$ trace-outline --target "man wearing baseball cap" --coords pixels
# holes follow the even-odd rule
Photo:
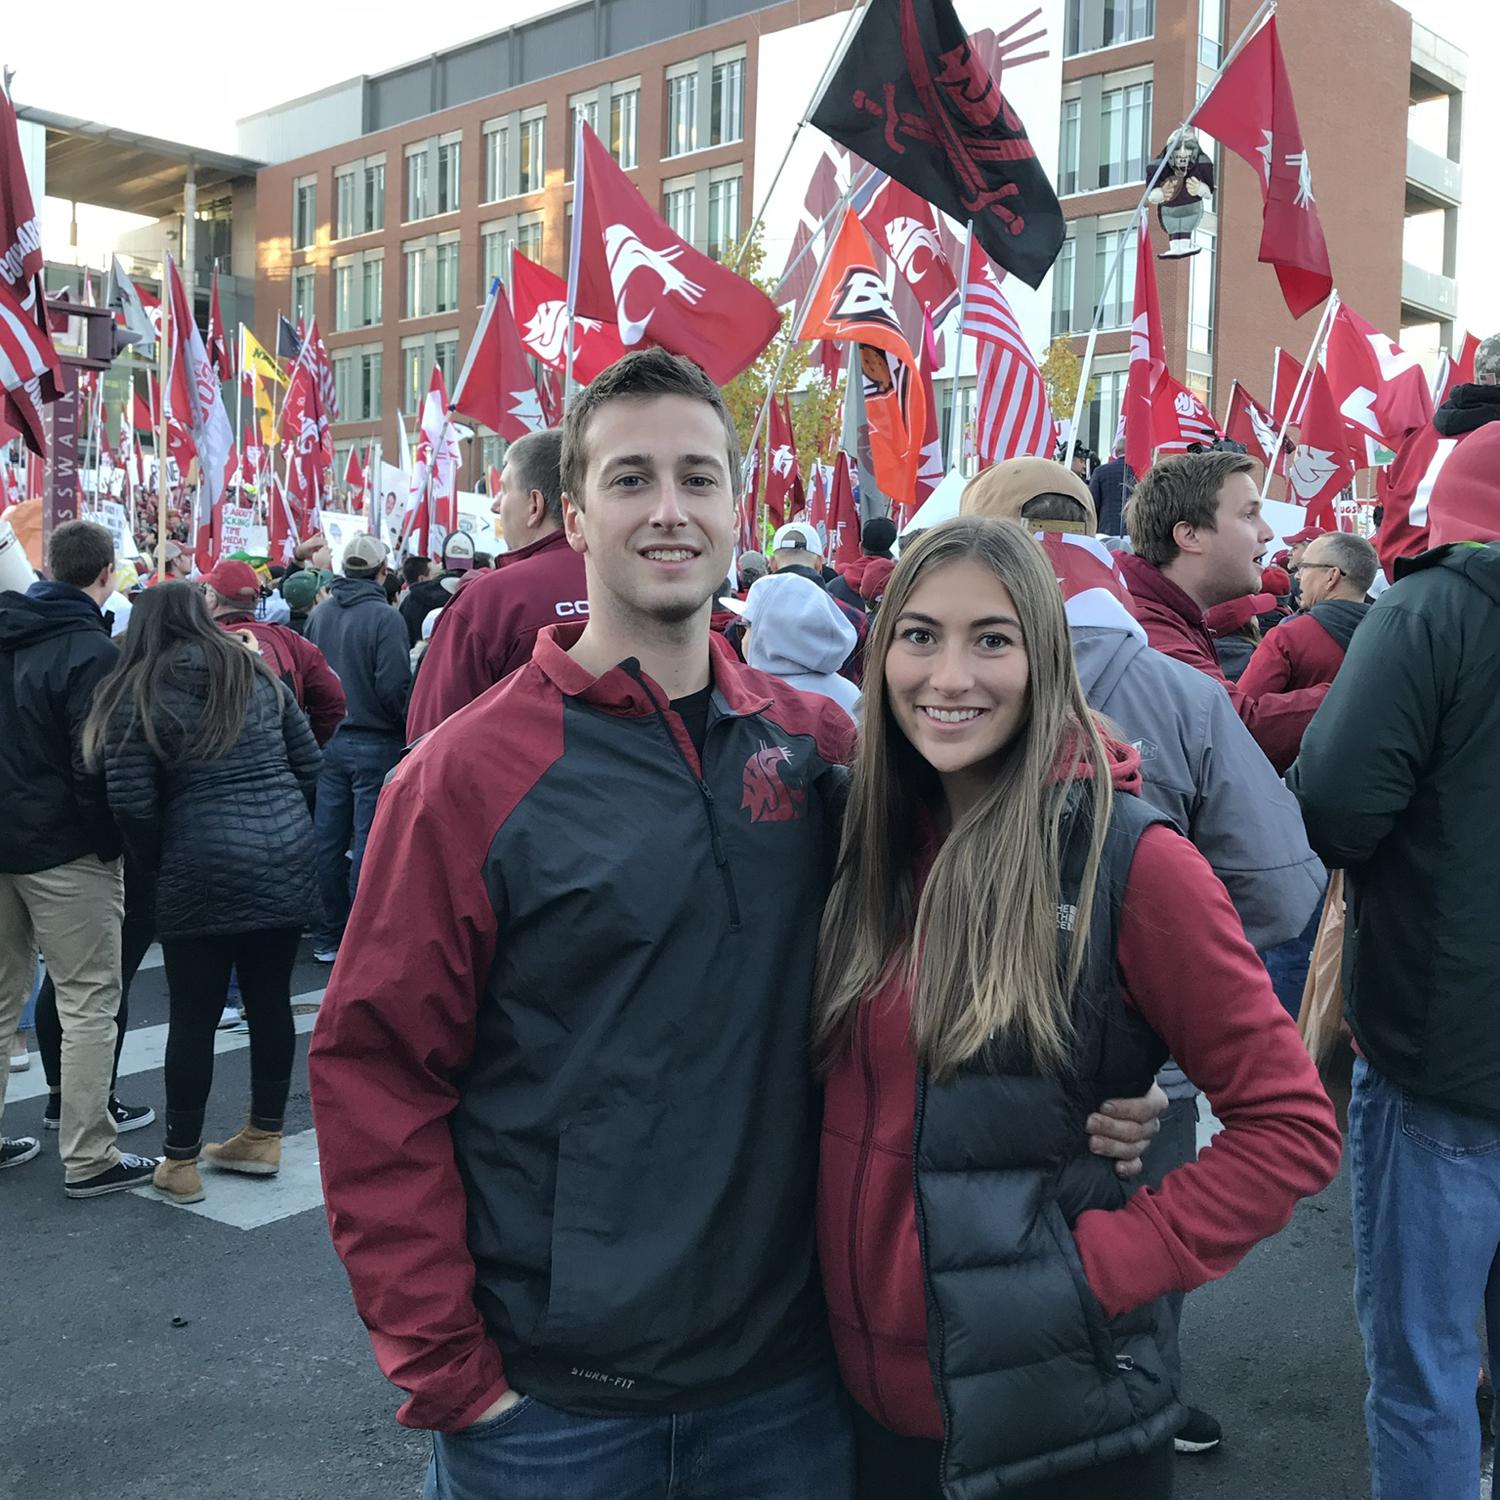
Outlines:
[[[338,728],[346,712],[345,693],[323,652],[291,627],[256,618],[256,609],[261,597],[261,581],[253,568],[244,561],[224,559],[200,579],[211,614],[222,628],[233,633],[248,632],[255,639],[264,660],[287,685],[306,714],[318,745],[325,746]]]
[[[772,575],[788,574],[808,578],[825,590],[829,589],[829,577],[823,567],[823,543],[815,527],[804,521],[784,524],[774,533],[768,555],[769,570]],[[864,644],[869,630],[869,618],[864,609],[847,603],[829,590],[830,595],[856,632],[857,643],[841,673],[858,685],[862,673]]]
[[[401,755],[411,679],[407,631],[398,612],[389,605],[383,585],[388,569],[388,546],[378,538],[359,533],[346,544],[342,557],[343,576],[333,579],[328,598],[309,619],[308,639],[323,651],[342,684],[347,700],[347,715],[326,748],[317,789],[315,827],[325,927],[314,935],[315,957],[332,963],[358,881],[365,846],[381,786]],[[352,844],[352,864],[346,858]]]

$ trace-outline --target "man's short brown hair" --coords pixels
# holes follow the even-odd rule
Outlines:
[[[84,589],[94,584],[103,570],[114,565],[115,557],[112,536],[106,528],[95,523],[80,520],[62,524],[52,532],[47,549],[47,562],[54,579]]]
[[[1176,525],[1183,522],[1199,530],[1216,530],[1219,493],[1226,479],[1238,473],[1255,475],[1255,462],[1243,453],[1213,452],[1168,458],[1158,461],[1143,477],[1128,500],[1125,513],[1127,531],[1135,554],[1159,568],[1171,563],[1180,553],[1173,534]]]
[[[583,489],[588,467],[587,428],[594,414],[610,401],[676,395],[704,401],[718,414],[725,430],[729,485],[733,498],[738,499],[740,491],[740,447],[737,433],[720,391],[701,368],[691,360],[655,347],[631,352],[598,375],[569,406],[562,425],[561,474],[562,490],[579,510],[584,509]]]

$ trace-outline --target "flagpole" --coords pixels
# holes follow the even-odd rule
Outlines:
[[[1122,232],[1112,257],[1102,287],[1097,293],[1094,314],[1086,345],[1069,436],[1063,463],[1070,468],[1075,449],[1096,346],[1102,312],[1122,268],[1126,237]],[[1168,141],[1188,128],[1227,69],[1266,18],[1276,12],[1278,0],[1263,0],[1220,64],[1213,81],[1179,127],[1169,135]],[[1132,227],[1137,225],[1142,212],[1146,211],[1148,197],[1166,170],[1170,154],[1166,151],[1146,184],[1131,220]],[[1146,235],[1148,252],[1150,248],[1150,234]]]
[[[237,324],[237,338],[235,368],[233,376],[236,397],[235,404],[235,445],[236,467],[234,479],[238,504],[243,504],[243,465],[244,451],[242,439],[243,369],[244,357],[244,325],[240,320]]]
[[[764,218],[766,210],[803,130],[819,106],[833,76],[851,44],[858,20],[870,7],[861,0],[855,0],[848,14],[844,29],[814,90],[811,101],[799,119],[781,159],[764,194],[749,229],[743,237],[732,269],[737,272],[752,241]]]
[[[970,269],[972,258],[974,231],[972,218],[968,223],[968,233],[961,272],[959,318],[955,340],[954,363],[950,395],[950,429],[947,460],[947,472],[952,472],[955,466],[954,454],[959,428],[959,407],[958,398]]]
[[[583,134],[584,126],[583,113],[579,110],[575,126],[574,171],[575,175],[573,220],[569,251],[566,312],[567,317],[565,363],[564,412],[570,403],[574,392],[574,358],[576,293],[580,255],[581,235],[586,202],[585,193],[586,162]],[[514,273],[514,246],[512,252],[512,278]]]
[[[1266,466],[1260,496],[1262,503],[1266,500],[1272,475],[1277,461],[1281,456],[1289,427],[1304,389],[1319,358],[1323,344],[1331,327],[1332,319],[1340,302],[1336,287],[1329,296],[1315,332],[1313,343],[1286,407],[1271,460]]]
[[[165,582],[166,575],[168,490],[167,455],[167,420],[169,377],[168,349],[171,317],[171,293],[169,277],[170,254],[163,259],[158,352],[158,376],[159,382],[157,452],[158,467],[157,484],[158,511],[157,544],[157,582]]]

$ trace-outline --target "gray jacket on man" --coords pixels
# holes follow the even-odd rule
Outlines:
[[[1222,686],[1196,669],[1154,650],[1130,630],[1072,626],[1074,660],[1090,707],[1110,720],[1140,752],[1144,799],[1171,818],[1178,830],[1193,842],[1225,885],[1253,946],[1261,952],[1296,937],[1304,929],[1326,886],[1326,871],[1308,843],[1298,804],[1238,716]],[[1195,1090],[1171,1064],[1160,1080],[1171,1097],[1188,1097]]]

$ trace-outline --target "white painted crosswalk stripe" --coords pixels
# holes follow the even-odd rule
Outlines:
[[[165,1024],[131,1029],[127,1031],[118,1071],[120,1078],[160,1070],[164,1065],[168,1028]],[[6,1093],[7,1105],[47,1094],[47,1083],[38,1062],[25,1074],[11,1074]],[[215,1034],[214,1052],[219,1055],[248,1048],[249,1033],[221,1031]],[[292,996],[292,1007],[316,1005],[321,1001],[324,991],[318,989]],[[293,1016],[296,1031],[305,1035],[311,1031],[316,1020],[315,1012]]]
[[[284,1137],[280,1170],[275,1177],[259,1178],[215,1169],[199,1162],[205,1197],[200,1203],[181,1205],[169,1203],[148,1186],[131,1190],[134,1194],[180,1212],[184,1211],[242,1230],[253,1230],[321,1206],[323,1202],[315,1132],[310,1130]]]

